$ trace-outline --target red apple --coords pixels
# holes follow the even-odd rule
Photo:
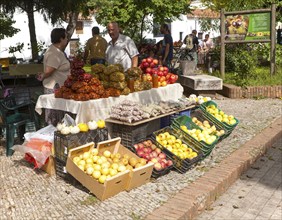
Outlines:
[[[159,68],[159,71],[164,71],[164,67],[163,66],[159,66],[158,70]]]
[[[157,74],[159,76],[164,76],[164,73],[162,71],[158,71]]]
[[[167,160],[167,166],[172,166],[173,164],[174,163],[170,160]]]
[[[152,61],[152,63],[150,63],[150,67],[153,68],[155,67],[155,65]]]
[[[135,151],[136,150],[138,149],[138,144],[134,144]]]
[[[145,72],[151,74],[152,70],[152,69],[153,68],[147,67]]]
[[[168,67],[162,67],[165,69],[163,71],[169,72],[169,71]]]
[[[139,157],[143,157],[145,153],[144,152],[143,150],[139,149],[138,151],[137,149],[137,154]]]
[[[154,144],[152,144],[151,147],[152,150],[155,150],[156,149],[156,145]]]
[[[153,60],[150,56],[149,58],[148,56],[147,61],[149,63],[153,62]]]
[[[153,63],[156,65],[158,65],[158,60],[157,59],[153,59]]]
[[[164,159],[166,158],[166,154],[162,153],[161,152],[158,156],[159,158]]]
[[[143,62],[145,63],[142,63],[144,69],[145,68],[149,67],[150,64],[147,62]]]
[[[168,71],[164,70],[163,72],[164,76],[167,76],[168,75]]]
[[[155,164],[156,163],[158,163],[158,160],[156,158],[152,158],[150,161]]]
[[[172,74],[171,73],[170,79],[171,83],[175,83],[177,80],[178,79],[178,75]]]
[[[155,152],[157,152],[158,156],[161,152],[161,149],[157,148],[156,147]]]
[[[166,162],[165,164],[162,160],[161,162],[158,163],[160,163],[162,168],[166,168],[167,167]]]
[[[154,152],[151,152],[152,158],[156,158],[158,155],[156,151],[152,151]]]
[[[142,63],[148,62],[147,61],[147,59],[142,59]]]

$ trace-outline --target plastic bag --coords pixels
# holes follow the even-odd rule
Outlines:
[[[32,138],[28,141],[25,141],[23,145],[15,145],[11,148],[15,151],[18,151],[25,154],[26,156],[27,154],[32,157],[33,157],[36,162],[35,164],[34,162],[35,168],[40,168],[44,165],[51,154],[52,150],[52,142],[47,141],[47,140],[36,138]]]
[[[62,118],[62,123],[66,125],[67,126],[75,126],[76,125],[75,121],[70,115],[66,114],[65,113],[63,120]]]
[[[53,125],[49,125],[35,132],[28,132],[24,134],[24,137],[26,141],[30,141],[31,138],[36,138],[48,141],[52,143],[54,142],[54,133],[57,129]]]

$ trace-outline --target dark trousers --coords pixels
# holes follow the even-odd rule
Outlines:
[[[90,61],[91,65],[100,64],[105,64],[105,59],[95,59],[94,58],[90,59]]]

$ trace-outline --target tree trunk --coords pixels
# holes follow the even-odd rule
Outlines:
[[[75,30],[76,26],[76,25],[78,18],[79,13],[75,12],[71,12],[68,16],[68,24],[66,29],[68,41],[69,42]]]
[[[27,13],[28,19],[28,23],[30,35],[30,44],[32,52],[32,60],[34,60],[38,59],[38,53],[37,40],[36,36],[35,25],[33,9],[33,4],[29,4],[28,7]]]

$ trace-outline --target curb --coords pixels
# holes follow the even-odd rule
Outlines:
[[[156,209],[151,213],[146,216],[145,220],[168,219],[193,219],[196,217],[207,208],[235,182],[241,175],[245,171],[259,158],[266,152],[267,148],[269,148],[282,137],[282,116],[273,121],[270,125],[253,138],[247,142],[222,161],[216,167],[212,168],[202,176],[179,192],[160,207]]]

